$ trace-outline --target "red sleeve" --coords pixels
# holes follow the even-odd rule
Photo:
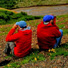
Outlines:
[[[59,31],[59,28],[56,24],[56,17],[54,17],[53,22],[53,24],[51,25],[54,25]]]
[[[56,25],[56,17],[54,17],[53,21],[53,25]]]
[[[54,36],[57,38],[61,36],[61,32],[59,30],[55,29],[54,29],[53,33],[54,31]]]
[[[6,38],[7,43],[9,41],[14,41],[18,39],[19,37],[18,33],[15,33],[14,35],[15,29],[11,29],[8,34]]]

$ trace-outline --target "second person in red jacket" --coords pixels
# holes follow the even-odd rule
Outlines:
[[[16,23],[13,27],[9,32],[6,38],[6,42],[7,42],[4,52],[6,54],[10,54],[10,50],[11,52],[11,53],[17,57],[23,57],[30,53],[31,47],[32,33],[32,31],[29,26],[28,28],[27,25],[25,21],[18,21],[20,22],[16,22]],[[18,31],[16,34],[15,32],[18,27]]]
[[[45,49],[43,50],[47,49],[46,50],[57,47],[60,43],[61,41],[61,39],[63,35],[63,31],[56,26],[56,17],[51,15],[47,15],[43,17],[43,21],[38,25],[37,30],[37,34],[38,44],[40,49]]]

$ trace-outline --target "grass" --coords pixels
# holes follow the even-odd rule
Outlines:
[[[64,29],[63,32],[63,34],[68,34],[68,29]]]
[[[1,31],[0,36],[2,35],[6,35],[9,31],[11,28],[10,26],[9,28],[4,26],[5,27],[0,28],[0,33]]]
[[[55,50],[57,52],[51,52],[47,55],[49,55],[51,60],[54,59],[55,56],[64,55],[65,57],[68,56],[68,43],[66,43],[60,46],[61,47],[55,48]]]
[[[39,50],[37,50],[35,49],[31,54],[23,58],[22,59],[22,60],[18,62],[19,61],[12,63],[7,64],[9,65],[4,66],[4,68],[20,68],[21,66],[21,65],[34,62],[35,64],[37,61],[41,61],[45,60],[45,59],[44,55],[40,54],[39,55]],[[12,57],[12,55],[8,56],[11,57]]]
[[[62,25],[58,25],[59,28],[61,29],[65,27],[65,25],[63,23]]]
[[[57,24],[64,23],[68,21],[68,13],[67,15],[63,15],[57,16]],[[58,21],[59,20],[61,21]]]
[[[21,7],[26,7],[33,6],[46,5],[52,5],[63,4],[67,4],[68,2],[68,0],[22,0],[20,1],[21,0],[17,1],[18,3],[14,6],[18,8]]]
[[[5,68],[20,68],[21,67],[19,63],[17,62],[9,64],[5,66],[3,67]]]

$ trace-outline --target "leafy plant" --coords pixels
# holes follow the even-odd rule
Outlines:
[[[7,8],[7,9],[11,9],[15,6],[13,5],[16,5],[16,0],[6,0],[8,1],[4,0],[0,0],[0,7]]]
[[[18,13],[16,14],[10,11],[4,10],[0,10],[0,25],[8,24],[22,20],[26,21],[30,20],[39,19],[43,17],[41,16],[36,16],[26,15],[28,14],[24,12]]]

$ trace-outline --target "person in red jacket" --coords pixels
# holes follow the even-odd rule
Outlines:
[[[40,50],[47,50],[53,48],[55,48],[60,44],[62,36],[63,36],[63,30],[59,29],[56,24],[56,16],[51,15],[47,15],[43,17],[43,21],[38,25],[37,30],[37,35],[38,43]]]
[[[11,52],[14,56],[19,57],[23,57],[30,53],[31,49],[31,45],[32,35],[32,31],[29,26],[28,28],[27,25],[25,21],[18,21],[20,22],[16,22],[16,23],[9,32],[6,38],[6,42],[7,42],[4,52],[5,54],[9,55],[10,53]],[[15,32],[18,27],[18,31],[16,34]]]

